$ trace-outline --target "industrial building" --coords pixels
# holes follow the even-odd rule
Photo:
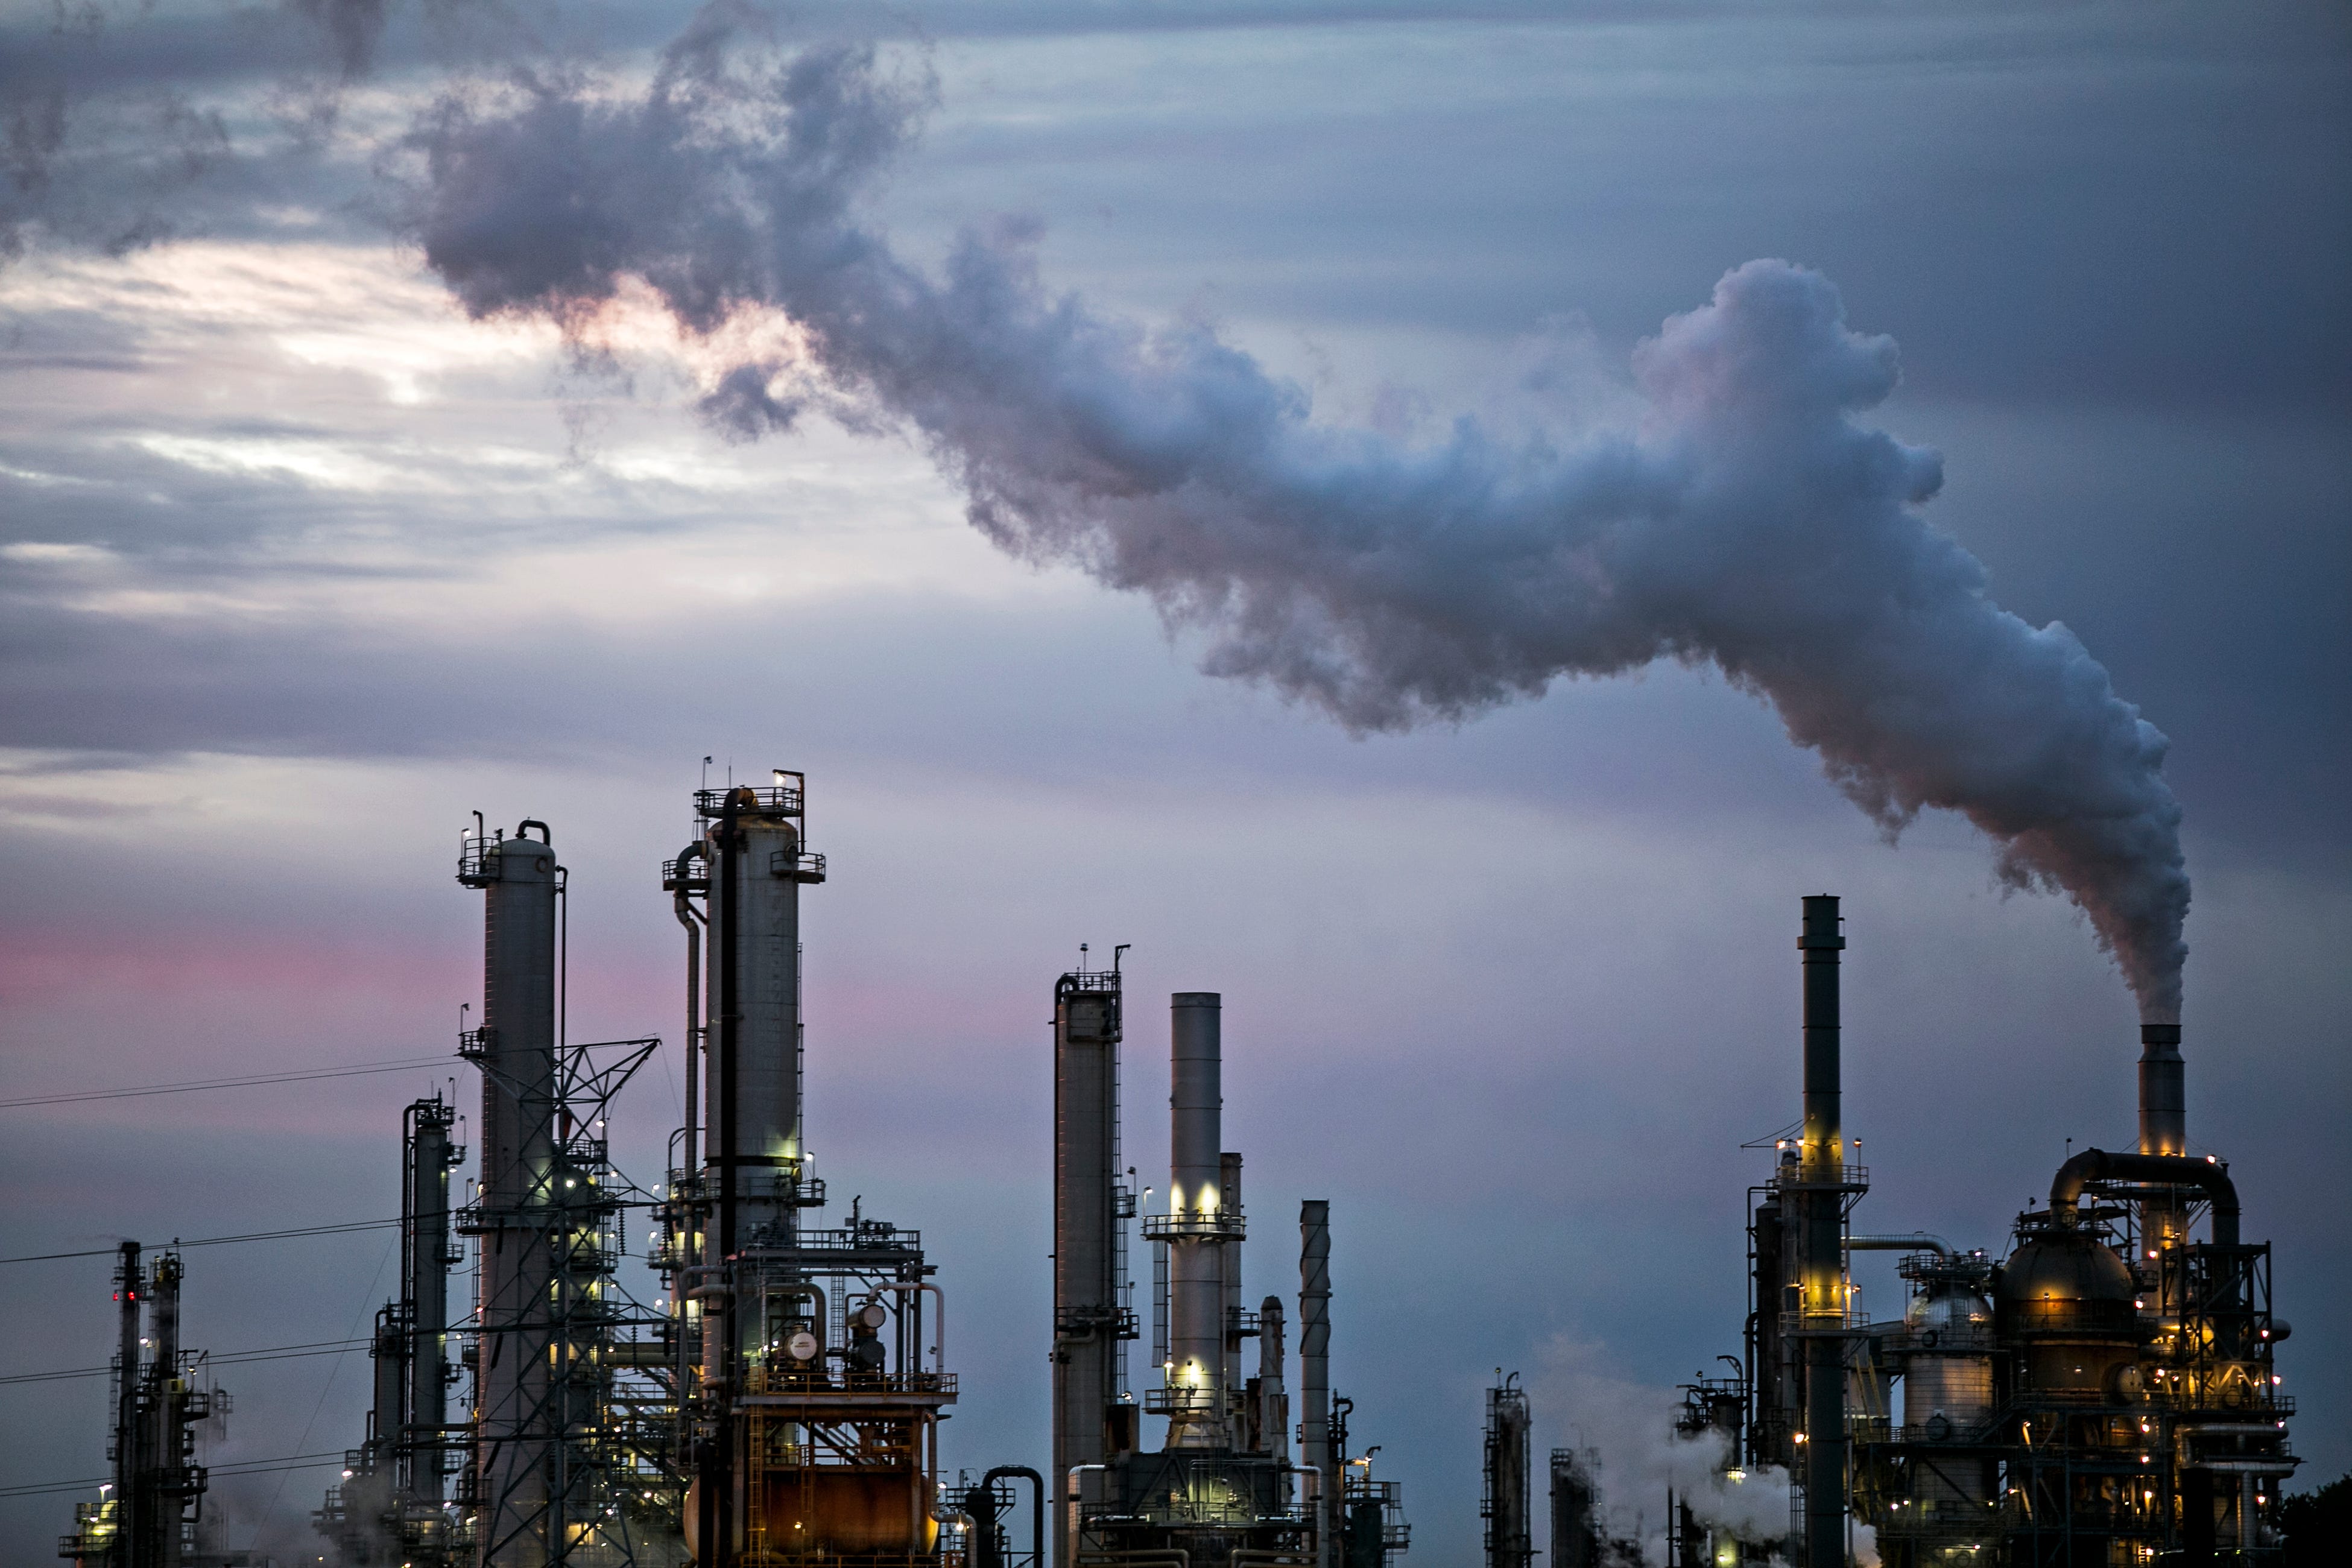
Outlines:
[[[2277,1562],[2280,1489],[2297,1467],[2273,1355],[2290,1329],[2272,1313],[2270,1247],[2242,1238],[2240,1199],[2224,1160],[2189,1154],[2179,1025],[2143,1025],[2137,1148],[2074,1153],[2051,1176],[2048,1204],[2016,1215],[2005,1254],[1958,1247],[1925,1231],[1862,1231],[1853,1224],[1870,1173],[1853,1159],[1842,1112],[1841,957],[1847,942],[1835,897],[1802,900],[1801,1117],[1772,1144],[1773,1169],[1748,1193],[1747,1311],[1730,1375],[1685,1384],[1676,1436],[1711,1446],[1727,1482],[1785,1475],[1791,1504],[1784,1525],[1718,1524],[1691,1495],[1664,1498],[1669,1568],[1793,1562],[1802,1568],[1847,1568],[1864,1541],[1885,1568],[2205,1568]],[[1525,1403],[1508,1384],[1489,1391],[1486,1484],[1488,1568],[1517,1568],[1527,1540]],[[1611,1535],[1594,1456],[1564,1448],[1551,1454],[1552,1557],[1559,1568],[1640,1561],[1637,1543]],[[1856,1308],[1852,1256],[1894,1251],[1910,1296],[1901,1317],[1873,1322]]]
[[[1050,1462],[947,1475],[940,1424],[959,1397],[943,1283],[916,1229],[830,1205],[803,1129],[802,893],[827,878],[808,840],[805,778],[779,770],[771,784],[697,791],[694,837],[659,872],[683,939],[685,1103],[658,1184],[642,1187],[613,1163],[607,1112],[661,1041],[570,1042],[564,1020],[565,871],[544,823],[463,835],[457,877],[483,899],[479,1018],[458,1040],[481,1092],[470,1152],[451,1100],[419,1099],[401,1117],[401,1285],[374,1322],[373,1410],[315,1523],[340,1564],[492,1568],[1390,1568],[1410,1542],[1397,1487],[1350,1446],[1350,1401],[1332,1389],[1329,1203],[1300,1199],[1296,1297],[1244,1291],[1244,1156],[1223,1147],[1223,1005],[1217,992],[1170,996],[1171,1161],[1163,1201],[1121,1159],[1120,1056],[1129,1013],[1121,960],[1061,973],[1051,990],[1053,1320],[1036,1331],[1051,1368]],[[1725,1522],[1699,1494],[1663,1499],[1671,1563],[1845,1568],[1867,1529],[1888,1568],[2260,1565],[2274,1559],[2278,1489],[2294,1468],[2273,1356],[2288,1328],[2270,1313],[2270,1248],[2245,1241],[2227,1164],[2187,1152],[2179,1026],[2145,1026],[2137,1147],[2068,1159],[2000,1257],[1916,1231],[1856,1229],[1868,1182],[1842,1121],[1838,900],[1804,899],[1801,1114],[1746,1201],[1748,1310],[1728,1376],[1688,1384],[1676,1436],[1708,1447],[1725,1479],[1786,1477],[1786,1519]],[[86,1568],[226,1568],[243,1560],[208,1551],[196,1426],[227,1410],[227,1396],[196,1382],[178,1344],[179,1258],[121,1257],[112,1481],[59,1547]],[[1487,1395],[1482,1516],[1487,1568],[1531,1568],[1533,1419],[1528,1392],[1500,1375]],[[1549,1458],[1549,1554],[1558,1568],[1636,1563],[1642,1548],[1612,1527],[1596,1454],[1561,1447]],[[1855,1310],[1851,1258],[1894,1250],[1913,1293],[1902,1317],[1874,1323]],[[1129,1352],[1146,1335],[1129,1268],[1135,1232],[1150,1259],[1150,1367],[1139,1395]],[[634,1226],[661,1289],[641,1300],[617,1273]],[[450,1288],[470,1260],[471,1300]]]

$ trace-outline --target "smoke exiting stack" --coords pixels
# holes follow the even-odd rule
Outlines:
[[[2144,1023],[2141,1026],[2143,1054],[2139,1063],[2139,1153],[2180,1155],[2186,1152],[2185,1119],[2185,1065],[2179,1050],[2182,1028],[2179,1024]]]
[[[1320,1478],[1315,1512],[1316,1559],[1319,1568],[1336,1568],[1339,1474],[1329,1427],[1331,1406],[1328,1378],[1329,1305],[1330,1300],[1328,1201],[1306,1200],[1300,1209],[1301,1252],[1299,1301],[1301,1378],[1301,1461]]]
[[[1844,1568],[1846,1483],[1844,1323],[1843,1235],[1843,1198],[1849,1184],[1843,1155],[1839,952],[1844,948],[1836,897],[1804,897],[1801,937],[1803,984],[1803,1122],[1798,1178],[1804,1363],[1805,1531],[1802,1568]]]

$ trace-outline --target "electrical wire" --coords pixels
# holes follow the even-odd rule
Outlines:
[[[346,1465],[347,1450],[326,1454],[299,1455],[262,1460],[241,1461],[205,1468],[208,1479]],[[81,1479],[0,1487],[0,1498],[14,1498],[81,1489],[107,1484],[112,1478],[99,1477]]]
[[[395,1219],[357,1222],[188,1240],[174,1239],[167,1244],[157,1244],[160,1250],[346,1233],[399,1226],[403,1221]],[[120,1247],[0,1258],[0,1265],[94,1257],[117,1257]]]
[[[249,1087],[388,1072],[446,1065],[450,1058],[436,1057],[350,1065],[335,1068],[244,1075],[106,1090],[80,1091],[0,1100],[0,1109],[24,1108],[222,1089]]]
[[[341,1352],[369,1345],[371,1341],[365,1338],[334,1342],[317,1342],[283,1347],[271,1347],[232,1352],[207,1354],[193,1364],[215,1366],[247,1363]],[[109,1374],[114,1370],[110,1365],[60,1371],[0,1375],[0,1385],[66,1380]]]

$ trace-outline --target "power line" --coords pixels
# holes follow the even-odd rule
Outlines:
[[[453,1058],[435,1057],[360,1064],[336,1068],[236,1076],[106,1090],[95,1090],[0,1100],[0,1109],[22,1108],[232,1088],[265,1086],[273,1084],[398,1071],[430,1066],[443,1066]]]
[[[302,1344],[203,1355],[195,1364],[217,1366],[346,1352],[370,1344],[373,1341],[362,1338],[334,1342],[314,1342]],[[0,1375],[0,1385],[65,1380],[108,1374],[114,1370],[110,1365],[60,1371]]]
[[[175,1238],[167,1244],[158,1244],[161,1248],[182,1248],[345,1233],[398,1226],[403,1222],[396,1218],[367,1222],[357,1222],[188,1240]],[[0,1258],[0,1265],[84,1258],[118,1256],[119,1247],[40,1255],[26,1255]]]
[[[209,1478],[215,1478],[343,1465],[347,1463],[347,1452],[340,1451],[332,1453],[291,1456],[264,1460],[241,1461],[205,1468]],[[47,1482],[0,1488],[0,1498],[11,1498],[82,1489],[108,1483],[111,1478],[99,1477],[72,1480]]]

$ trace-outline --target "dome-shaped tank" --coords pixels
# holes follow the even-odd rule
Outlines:
[[[2055,1226],[2027,1235],[2004,1265],[1999,1283],[2000,1297],[2019,1332],[2109,1332],[2132,1327],[2136,1321],[2135,1283],[2127,1265],[2090,1230],[2077,1227]]]
[[[1993,1307],[1984,1296],[1965,1289],[1938,1284],[1913,1295],[1906,1309],[1906,1328],[1914,1337],[1933,1332],[1941,1340],[1980,1337],[1989,1332],[1993,1321]]]
[[[1999,1306],[2006,1334],[2029,1342],[2024,1375],[2033,1387],[2076,1394],[2104,1394],[2130,1404],[2137,1392],[2116,1384],[2136,1361],[2143,1333],[2135,1297],[2136,1284],[2127,1264],[2089,1228],[2051,1224],[2027,1232],[2004,1266],[1999,1279]]]

